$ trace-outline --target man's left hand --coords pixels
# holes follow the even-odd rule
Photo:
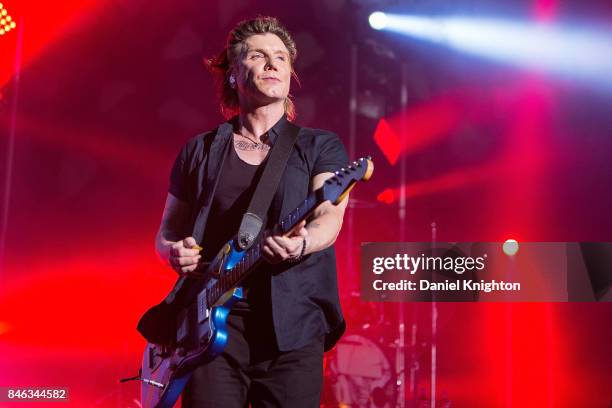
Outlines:
[[[272,235],[265,238],[263,248],[263,253],[266,260],[270,263],[274,264],[289,260],[298,258],[302,253],[302,247],[305,245],[304,240],[308,234],[308,232],[305,227],[307,221],[303,221],[286,236],[278,235]]]

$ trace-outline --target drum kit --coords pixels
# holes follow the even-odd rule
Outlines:
[[[405,404],[409,384],[405,384],[406,380],[414,379],[414,372],[418,365],[415,361],[408,365],[408,373],[404,372],[405,362],[416,354],[405,352],[415,345],[413,340],[407,346],[403,334],[403,324],[396,317],[396,313],[385,313],[385,308],[398,307],[392,303],[362,302],[357,295],[353,293],[348,301],[350,307],[346,308],[347,331],[331,352],[327,353],[325,364],[325,387],[321,407],[328,408],[393,408],[411,406]]]
[[[345,336],[337,345],[329,362],[327,379],[330,383],[330,388],[333,394],[333,402],[328,406],[347,407],[383,407],[390,408],[395,406],[395,384],[391,381],[394,377],[389,361],[383,350],[373,341],[362,335],[353,334]]]

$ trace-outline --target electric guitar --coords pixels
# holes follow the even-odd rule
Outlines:
[[[223,352],[228,340],[226,320],[234,304],[242,298],[242,289],[239,285],[263,259],[260,240],[248,249],[240,251],[234,240],[230,240],[207,267],[203,275],[206,279],[180,278],[164,302],[148,311],[139,323],[139,330],[148,341],[144,354],[140,374],[136,379],[141,380],[141,403],[143,408],[169,408],[173,407],[194,370],[199,366],[210,361]],[[370,156],[354,162],[348,167],[340,169],[318,189],[309,194],[302,204],[292,211],[275,226],[274,233],[287,236],[300,222],[308,217],[322,202],[329,201],[336,205],[342,201],[359,180],[369,180],[374,170]],[[156,320],[155,324],[174,328],[169,335],[148,335],[146,326]],[[169,313],[164,307],[173,303],[181,304]],[[176,300],[181,292],[181,301]],[[189,279],[190,285],[184,284]]]

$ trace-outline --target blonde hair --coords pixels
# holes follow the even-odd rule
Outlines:
[[[231,69],[247,38],[254,35],[270,33],[279,37],[286,47],[289,53],[292,77],[300,84],[293,67],[297,56],[297,49],[294,41],[286,28],[276,18],[267,16],[259,16],[255,18],[239,22],[230,32],[227,39],[225,48],[216,56],[204,60],[205,65],[213,75],[215,82],[219,99],[221,112],[224,117],[229,118],[239,113],[239,100],[237,91],[231,86],[229,79]],[[285,100],[285,112],[289,120],[293,120],[296,115],[296,110],[290,94]]]

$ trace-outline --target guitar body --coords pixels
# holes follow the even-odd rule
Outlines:
[[[228,339],[227,326],[227,318],[234,304],[242,298],[242,288],[235,288],[227,294],[221,304],[212,307],[199,303],[202,308],[200,313],[193,313],[191,309],[186,309],[180,314],[181,326],[178,333],[181,347],[172,347],[160,345],[153,343],[147,343],[144,353],[141,370],[141,404],[143,408],[172,408],[175,404],[193,372],[197,367],[214,359],[224,351]]]

